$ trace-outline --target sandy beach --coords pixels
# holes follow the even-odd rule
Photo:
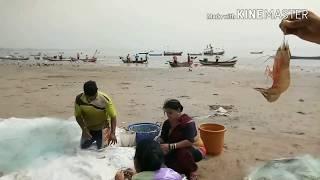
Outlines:
[[[136,122],[151,122],[164,121],[165,117],[161,108],[166,98],[178,98],[185,107],[184,112],[196,118],[197,125],[206,122],[218,123],[227,126],[224,151],[221,155],[214,157],[209,157],[199,163],[200,179],[209,180],[232,180],[243,179],[254,168],[271,159],[304,155],[309,154],[315,157],[320,157],[320,124],[319,120],[320,114],[320,73],[316,72],[296,71],[292,72],[290,88],[274,103],[268,103],[261,94],[252,88],[257,87],[269,87],[273,81],[266,79],[263,71],[232,68],[211,68],[199,67],[190,72],[185,68],[160,68],[162,69],[137,67],[113,67],[93,65],[62,65],[48,66],[0,64],[0,118],[19,117],[25,118],[40,117],[56,117],[67,119],[73,116],[73,104],[75,96],[82,92],[83,83],[88,80],[95,80],[100,90],[110,95],[118,109],[118,127],[124,126]],[[212,113],[210,105],[232,105],[229,116],[206,117]]]

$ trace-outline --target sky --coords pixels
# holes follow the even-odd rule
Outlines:
[[[218,47],[229,48],[250,48],[254,49],[265,48],[273,48],[279,46],[283,37],[282,33],[278,27],[281,19],[253,20],[207,20],[207,13],[235,13],[237,9],[275,9],[306,8],[320,14],[320,0],[314,0],[303,1],[299,0],[244,0],[240,1],[228,0],[219,1],[213,0],[163,0],[159,1],[151,0],[38,0],[0,0],[0,48],[45,48],[76,49],[87,48],[124,49],[185,50],[197,51],[202,50],[209,42]],[[305,42],[295,37],[288,37],[290,44],[297,48],[315,49],[319,50],[319,45]]]

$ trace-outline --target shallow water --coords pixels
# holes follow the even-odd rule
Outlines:
[[[268,63],[272,62],[271,59],[266,62],[269,57],[275,54],[275,50],[269,49],[264,49],[264,54],[250,54],[250,49],[238,48],[226,49],[225,55],[221,57],[222,61],[231,59],[233,56],[237,56],[238,61],[235,67],[243,69],[259,69],[264,70]],[[93,64],[109,66],[131,67],[152,68],[171,68],[167,61],[172,61],[172,56],[148,56],[148,64],[124,64],[119,58],[119,56],[127,56],[120,49],[118,53],[111,53],[107,50],[101,50],[101,52],[97,55],[98,59],[96,63],[86,63],[89,64]],[[59,54],[60,52],[64,52],[64,57],[75,57],[78,52],[83,52],[89,55],[89,58],[93,54],[94,50],[89,50],[85,51],[79,50],[70,50],[64,49],[56,50],[44,49],[40,50],[34,49],[0,49],[0,56],[3,56],[16,53],[20,55],[28,56],[40,52],[45,53],[51,56]],[[293,68],[298,67],[302,67],[309,70],[319,69],[320,65],[320,60],[292,60],[291,65]],[[319,56],[317,49],[293,49],[294,55],[307,56]],[[19,61],[19,63],[44,63],[65,64],[70,64],[70,62],[53,62],[48,61],[44,60],[35,60],[31,56],[29,61]],[[210,57],[206,56],[197,56],[197,60],[194,60],[194,64],[198,64],[197,68],[201,67],[198,59],[208,58],[209,60],[213,59],[214,61],[214,56]],[[182,56],[178,56],[178,61],[182,62],[187,61],[187,52],[183,52]],[[18,61],[6,60],[0,60],[0,62],[5,63],[18,63]],[[131,52],[130,55],[131,59],[134,59],[134,52]],[[84,64],[81,62],[71,62],[73,64]],[[141,58],[145,59],[145,55],[140,55],[139,59]]]

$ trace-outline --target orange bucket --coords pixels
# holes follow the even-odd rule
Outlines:
[[[200,132],[200,136],[203,141],[203,142],[208,154],[213,155],[218,155],[222,152],[224,145],[224,136],[226,129],[224,126],[218,124],[206,123],[205,124],[201,124],[199,128]]]

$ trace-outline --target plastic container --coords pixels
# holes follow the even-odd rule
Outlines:
[[[136,132],[136,144],[140,142],[141,140],[146,139],[154,139],[159,135],[161,128],[160,123],[136,123],[138,124],[133,124],[128,126],[128,130]]]
[[[200,132],[200,136],[203,141],[203,142],[208,154],[211,155],[218,155],[222,152],[224,145],[224,135],[226,131],[226,128],[222,125],[210,123],[204,123],[206,124],[201,124],[199,128]]]

